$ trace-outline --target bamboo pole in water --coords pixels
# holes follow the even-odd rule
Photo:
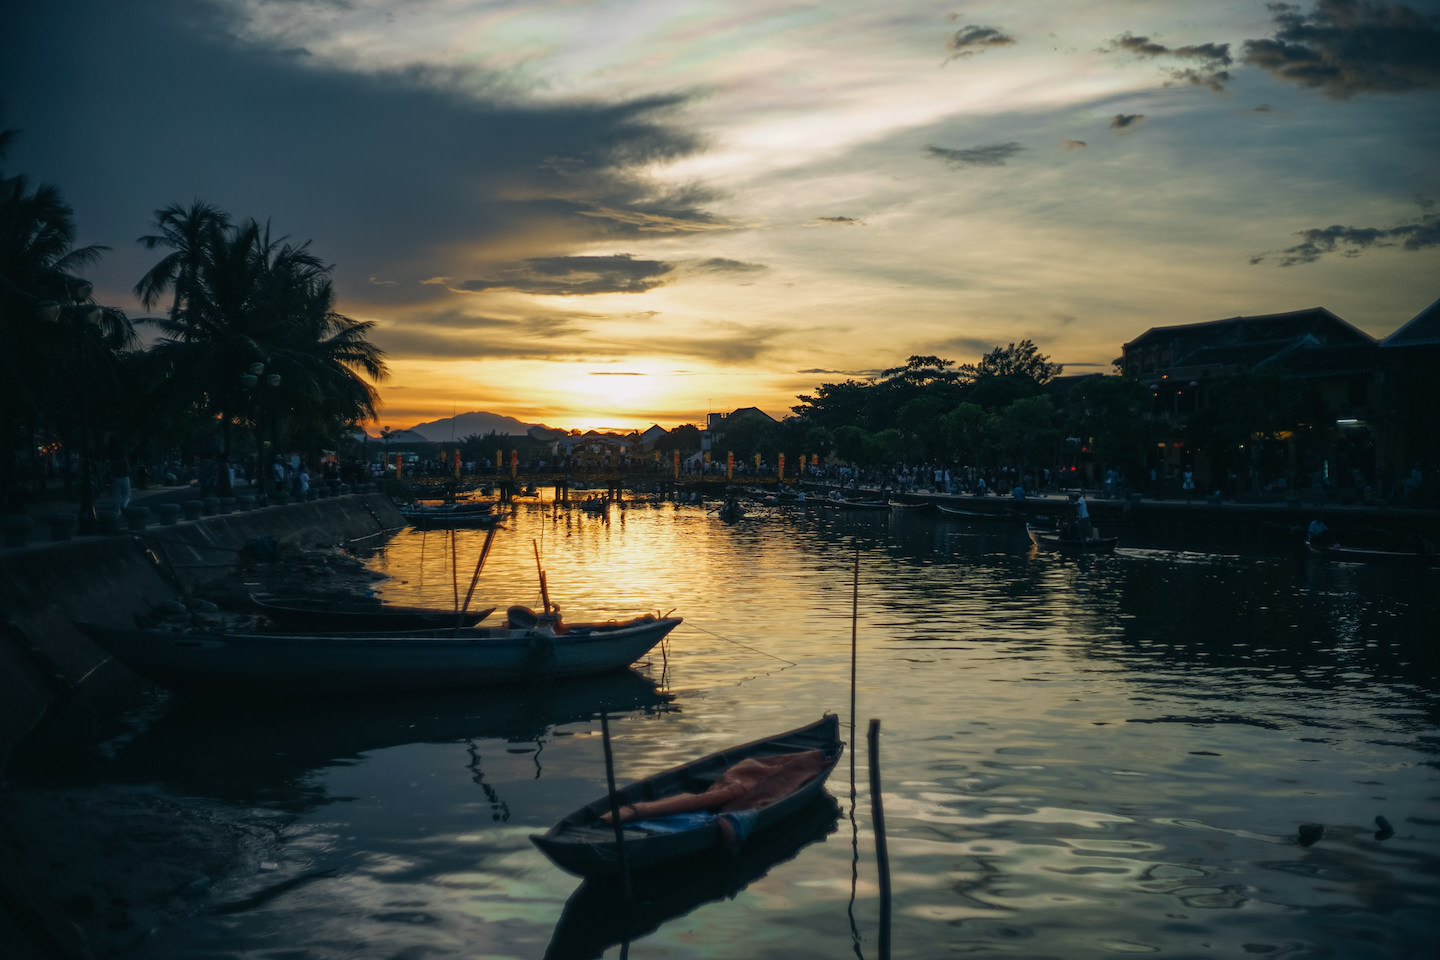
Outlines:
[[[492,524],[488,531],[468,588],[464,603],[459,609],[457,615],[457,626],[468,610],[485,561],[491,548],[496,531],[496,525]]]
[[[608,722],[608,711],[602,708],[600,713],[602,726],[602,735],[607,783],[611,813],[611,818],[616,840],[617,854],[626,902],[633,910],[631,885],[626,856],[625,846],[615,779],[612,751]]]
[[[883,803],[879,769],[879,736],[880,720],[873,718],[869,721],[868,741],[872,818],[875,837],[880,903],[879,934],[879,960],[890,960],[891,896],[889,867],[884,825]]]
[[[548,596],[548,592],[545,573],[541,564],[538,548],[538,541],[532,539],[532,545],[534,549],[537,569],[541,591],[543,612],[548,615],[550,612],[550,602]]]

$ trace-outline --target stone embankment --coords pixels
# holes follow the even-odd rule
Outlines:
[[[129,796],[95,809],[55,810],[74,801],[74,795],[30,791],[17,783],[17,770],[32,762],[90,748],[111,719],[144,702],[147,684],[88,640],[74,622],[133,623],[136,616],[234,576],[248,563],[264,557],[354,546],[404,525],[390,499],[378,493],[356,493],[254,509],[243,503],[153,503],[149,509],[130,511],[122,528],[104,525],[100,535],[76,537],[67,523],[17,542],[12,536],[0,553],[0,786],[0,938],[6,958],[88,958],[114,954],[118,938],[138,932],[133,904],[117,919],[115,905],[145,894],[135,889],[107,898],[76,871],[104,872],[104,863],[88,863],[118,845],[101,837],[104,830],[125,832],[124,824],[146,823],[183,835],[187,830],[184,812]],[[180,850],[176,859],[235,856],[214,846],[213,838],[234,833],[233,824],[210,829],[198,824],[196,832],[211,838],[202,849]],[[137,885],[153,884],[161,894],[168,883],[186,880],[176,865],[153,864]],[[110,868],[136,869],[139,865],[111,863]]]

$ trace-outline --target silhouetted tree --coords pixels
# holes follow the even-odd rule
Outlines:
[[[65,437],[67,454],[75,450],[85,414],[79,408],[94,386],[113,384],[117,352],[133,343],[133,328],[123,311],[97,305],[80,271],[98,261],[106,246],[75,247],[76,228],[72,210],[56,187],[43,183],[32,189],[24,175],[0,175],[0,339],[10,347],[0,352],[0,489],[8,502],[16,488],[16,452],[33,446],[35,436],[49,427]],[[0,162],[17,133],[12,130],[0,131]]]
[[[136,284],[136,292],[148,304],[173,287],[176,296],[169,315],[153,321],[163,333],[155,348],[167,371],[168,400],[220,419],[222,450],[231,454],[231,424],[258,416],[261,409],[273,435],[283,427],[312,450],[318,442],[329,442],[346,426],[374,418],[378,395],[362,374],[378,380],[386,375],[382,351],[367,339],[372,323],[355,321],[336,312],[329,267],[307,249],[272,237],[269,228],[251,219],[232,226],[229,216],[199,201],[187,210],[173,205],[156,212],[157,233],[139,239],[146,247],[169,246],[174,250]],[[248,392],[241,379],[254,364],[264,364],[264,376],[278,375],[279,383]]]
[[[997,346],[988,353],[975,365],[965,365],[960,368],[960,372],[972,378],[1019,376],[1029,379],[1042,386],[1049,383],[1062,372],[1062,365],[1051,363],[1046,355],[1040,353],[1032,341],[1026,339],[1003,348]]]

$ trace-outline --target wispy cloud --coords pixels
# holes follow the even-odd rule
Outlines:
[[[486,291],[507,290],[539,295],[574,296],[619,293],[641,293],[662,285],[673,269],[671,264],[654,260],[637,259],[628,253],[609,256],[571,256],[530,258],[500,271],[491,277],[463,281],[450,287],[459,292],[477,293]]]
[[[721,257],[715,257],[685,262],[681,266],[681,272],[687,275],[703,274],[741,276],[763,272],[770,269],[763,264],[747,262]]]
[[[1143,114],[1117,114],[1111,120],[1109,127],[1119,133],[1128,133],[1146,121],[1147,117]]]
[[[1088,145],[1087,141],[1075,139],[1066,139],[1061,141],[1062,148],[1068,151],[1082,149],[1086,148]]]
[[[970,57],[994,48],[1012,45],[1016,42],[1013,38],[996,28],[976,25],[967,25],[958,30],[947,42],[947,50],[951,59]]]
[[[1306,15],[1295,4],[1281,3],[1270,4],[1278,28],[1273,39],[1245,40],[1243,62],[1266,70],[1283,80],[1319,91],[1328,98],[1340,101],[1362,93],[1401,93],[1440,86],[1440,16],[1425,14],[1404,4],[1351,0],[1318,0],[1313,11]]]
[[[1142,58],[1198,62],[1196,66],[1173,66],[1166,69],[1172,80],[1223,92],[1231,77],[1227,68],[1232,62],[1228,43],[1209,43],[1171,47],[1147,37],[1126,33],[1111,41],[1111,47],[1102,48],[1102,52],[1126,52]]]
[[[857,218],[846,216],[821,216],[813,218],[814,222],[824,224],[844,226],[849,226],[864,225],[864,221]]]
[[[926,153],[932,157],[939,159],[954,168],[977,166],[1004,166],[1008,160],[1024,150],[1023,146],[1016,142],[1009,142],[964,149],[945,148],[931,145],[926,146]]]
[[[1324,256],[1337,253],[1345,257],[1357,257],[1371,248],[1398,247],[1411,251],[1440,246],[1440,214],[1435,213],[1432,201],[1421,201],[1422,213],[1417,219],[1389,227],[1361,227],[1338,225],[1299,231],[1301,242],[1272,254],[1260,254],[1249,259],[1252,266],[1277,256],[1279,266],[1284,267],[1315,262]]]

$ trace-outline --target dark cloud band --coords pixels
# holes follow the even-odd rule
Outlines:
[[[1265,69],[1282,80],[1322,92],[1328,99],[1343,100],[1362,93],[1400,93],[1440,86],[1440,17],[1427,15],[1402,4],[1369,2],[1362,0],[1319,0],[1311,14],[1302,13],[1296,5],[1280,3],[1271,6],[1278,29],[1273,38],[1245,41],[1243,63]]]

